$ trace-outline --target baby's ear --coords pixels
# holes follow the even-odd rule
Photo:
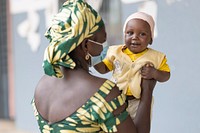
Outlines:
[[[151,39],[149,43],[151,45],[153,41],[151,37]]]

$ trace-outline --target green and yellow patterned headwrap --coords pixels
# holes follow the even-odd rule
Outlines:
[[[61,9],[57,15],[53,18],[52,24],[45,34],[46,37],[50,40],[50,44],[49,45],[46,49],[44,55],[44,59],[43,66],[45,73],[46,74],[50,76],[54,76],[58,78],[62,78],[63,76],[59,66],[63,66],[72,69],[76,66],[75,62],[70,58],[68,54],[73,50],[86,38],[90,37],[104,25],[103,21],[99,14],[89,5],[83,0],[67,0],[63,5]]]

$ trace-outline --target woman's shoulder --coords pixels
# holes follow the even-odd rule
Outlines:
[[[35,92],[39,92],[40,94],[40,91],[47,91],[45,89],[51,88],[54,83],[55,85],[54,81],[55,83],[55,80],[58,80],[54,77],[52,77],[47,75],[43,75],[38,82],[35,89]]]

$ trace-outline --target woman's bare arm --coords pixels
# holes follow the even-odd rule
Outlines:
[[[119,125],[117,126],[118,132],[116,133],[148,133],[150,132],[150,128],[151,122],[150,117],[152,96],[153,90],[155,86],[156,82],[155,80],[149,80],[143,79],[141,84],[142,90],[142,94],[141,99],[136,116],[134,122],[132,120],[130,116],[128,116],[126,120]],[[113,98],[113,96],[115,97],[121,93],[117,87],[115,89],[114,87],[111,94],[109,97]],[[116,110],[115,109],[114,114],[118,114],[124,110],[125,110],[127,106],[125,103],[124,105],[120,107]]]

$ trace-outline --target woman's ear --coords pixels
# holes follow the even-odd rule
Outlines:
[[[88,43],[87,45],[88,40],[86,39],[84,39],[81,44],[80,44],[82,49],[83,49],[84,52],[87,52],[88,50]]]

